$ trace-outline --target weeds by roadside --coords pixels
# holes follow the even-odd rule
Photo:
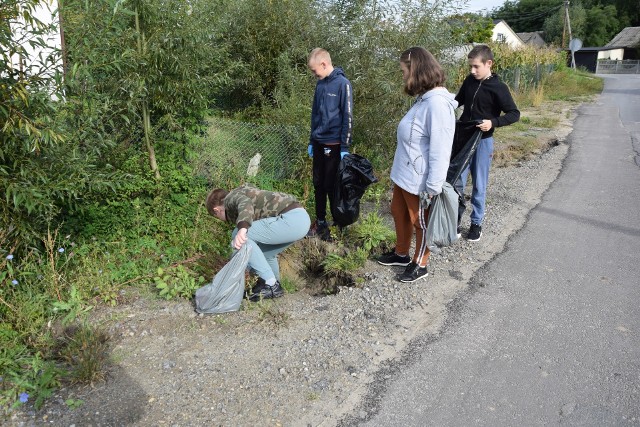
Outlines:
[[[194,290],[210,278],[226,260],[228,248],[228,230],[197,216],[193,229],[178,231],[178,235],[165,238],[139,234],[133,239],[77,239],[71,235],[62,236],[55,231],[46,234],[40,250],[31,249],[14,254],[13,244],[0,238],[0,394],[0,412],[7,413],[23,404],[35,404],[37,408],[59,387],[67,382],[92,383],[103,379],[110,359],[108,334],[87,320],[95,306],[118,305],[139,294],[149,298],[190,298]],[[394,238],[393,232],[384,222],[380,213],[388,180],[386,170],[378,170],[382,182],[368,188],[363,202],[373,205],[373,210],[362,216],[357,223],[340,232],[333,231],[334,242],[306,239],[285,253],[295,259],[290,265],[300,277],[284,274],[281,283],[288,294],[301,290],[322,295],[336,292],[342,286],[358,286],[363,266],[368,258],[389,248]],[[567,110],[558,107],[559,102],[575,105],[602,89],[602,82],[594,76],[569,70],[561,70],[549,76],[544,84],[531,93],[518,94],[516,99],[523,112],[522,120],[515,125],[496,130],[495,162],[498,166],[516,163],[545,148],[550,141],[539,139],[537,129],[547,130],[556,127]],[[261,321],[285,327],[290,319],[277,301],[264,301],[253,305]],[[216,316],[215,323],[225,323],[225,316]],[[170,221],[175,219],[158,217],[152,221]],[[82,403],[70,401],[69,408]],[[303,193],[308,197],[308,183]]]

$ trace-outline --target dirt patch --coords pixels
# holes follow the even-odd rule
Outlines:
[[[337,294],[324,296],[327,283],[319,284],[300,274],[297,264],[308,262],[308,251],[324,250],[316,241],[307,241],[292,249],[293,254],[283,258],[282,272],[296,283],[299,290],[278,300],[254,304],[243,303],[241,311],[224,315],[198,316],[189,302],[171,302],[142,298],[112,309],[103,308],[94,312],[92,318],[111,334],[111,363],[106,380],[89,387],[70,387],[59,390],[39,412],[27,406],[6,422],[10,425],[99,426],[226,425],[245,426],[310,425],[334,426],[343,416],[352,414],[381,363],[389,363],[419,334],[437,334],[447,317],[447,305],[468,286],[474,273],[504,248],[509,236],[524,225],[527,214],[559,172],[569,146],[565,142],[573,116],[565,112],[555,129],[539,133],[551,143],[532,158],[509,167],[493,169],[490,182],[483,239],[477,243],[462,240],[432,256],[427,280],[405,285],[394,279],[399,270],[369,261],[362,272],[359,286],[334,285]],[[69,399],[79,403],[76,408],[64,403]]]

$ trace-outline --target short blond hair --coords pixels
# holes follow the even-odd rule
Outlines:
[[[328,63],[326,64],[331,64],[331,58],[329,53],[327,50],[317,47],[319,48],[314,48],[309,54],[308,58],[308,62],[311,62],[313,60],[323,59]]]

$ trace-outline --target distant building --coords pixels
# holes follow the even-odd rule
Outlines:
[[[582,67],[593,73],[597,72],[597,65],[599,60],[622,60],[623,53],[624,49],[623,48],[611,46],[612,47],[583,47],[574,53],[576,67]],[[571,55],[569,50],[567,50],[567,65],[571,65]]]
[[[518,48],[525,45],[523,42],[504,20],[493,20],[494,26],[491,40],[496,43],[504,43],[513,48]],[[476,46],[485,43],[468,43],[466,44],[458,45],[443,49],[438,58],[440,62],[448,64],[455,63],[463,59],[466,59],[469,52]]]
[[[545,47],[546,43],[543,36],[545,34],[541,31],[537,31],[533,32],[520,32],[515,34],[521,39],[523,43],[530,46],[539,47]]]
[[[492,41],[499,43],[505,43],[512,47],[512,48],[516,48],[524,46],[524,42],[520,38],[511,28],[504,20],[499,19],[493,21],[494,25],[492,37]]]
[[[624,53],[622,58],[615,58],[618,59],[640,59],[640,27],[626,27],[613,38],[610,42],[604,46],[611,49],[623,49]]]

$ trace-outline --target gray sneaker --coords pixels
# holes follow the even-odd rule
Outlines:
[[[272,286],[268,286],[265,282],[261,281],[252,289],[248,297],[251,302],[255,302],[259,301],[263,299],[270,299],[282,297],[284,295],[284,291],[281,286],[279,280]]]

